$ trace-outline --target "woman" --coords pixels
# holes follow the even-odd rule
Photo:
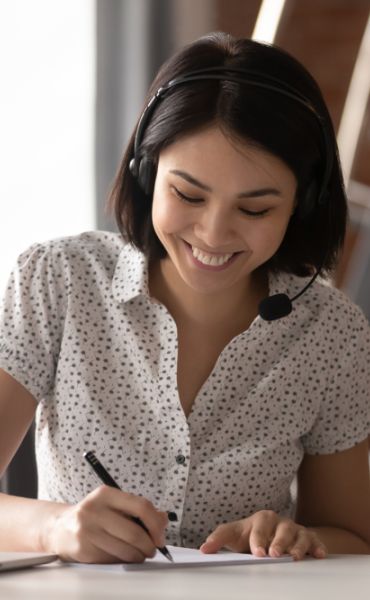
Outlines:
[[[359,309],[321,278],[332,270],[344,239],[346,204],[332,124],[318,87],[300,63],[279,49],[223,34],[211,34],[184,48],[163,66],[148,93],[148,102],[127,149],[113,187],[111,201],[121,234],[94,232],[34,246],[20,257],[5,296],[1,321],[0,456],[4,471],[37,411],[36,443],[39,479],[39,500],[30,500],[1,495],[1,546],[8,550],[44,550],[58,553],[62,559],[86,562],[142,561],[165,543],[198,547],[209,554],[225,547],[258,555],[289,553],[298,560],[307,554],[320,558],[329,553],[368,553],[370,549],[370,495],[366,440],[369,429],[369,325]],[[93,448],[124,491],[99,485],[81,457]],[[290,489],[297,475],[297,500],[294,506]],[[144,521],[148,533],[131,520],[132,515]]]

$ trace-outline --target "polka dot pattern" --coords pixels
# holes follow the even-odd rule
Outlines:
[[[182,411],[177,392],[177,327],[165,307],[149,297],[146,259],[114,233],[91,232],[34,246],[21,255],[10,279],[0,314],[0,365],[31,391],[37,400],[36,445],[39,476],[39,498],[76,503],[100,483],[82,459],[83,452],[92,448],[123,489],[149,498],[159,509],[175,512],[178,519],[169,522],[167,543],[197,547],[218,524],[245,517],[265,507],[289,516],[292,510],[290,487],[304,453],[333,453],[350,447],[364,439],[369,431],[370,347],[369,325],[361,311],[340,292],[318,281],[296,303],[290,316],[269,324],[258,317],[246,331],[232,340],[223,350],[211,374],[199,392],[188,419]],[[286,274],[270,277],[270,293],[287,292],[291,296],[301,289],[306,281]]]

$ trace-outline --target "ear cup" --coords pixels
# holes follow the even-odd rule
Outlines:
[[[298,205],[296,211],[298,218],[302,220],[309,217],[313,213],[318,202],[319,188],[316,180],[314,179],[308,186],[305,190],[298,202]]]
[[[144,156],[139,160],[135,158],[131,159],[129,165],[129,169],[131,173],[137,180],[140,187],[146,195],[150,195],[153,190],[156,170],[153,161]]]
[[[137,162],[135,158],[132,158],[129,163],[129,169],[131,173],[134,178],[137,178],[138,174]]]
[[[153,191],[155,178],[156,170],[154,162],[147,157],[143,156],[140,161],[138,170],[138,174],[137,179],[140,186],[146,195],[151,195]]]

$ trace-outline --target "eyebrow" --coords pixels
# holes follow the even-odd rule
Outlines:
[[[265,187],[252,190],[245,191],[238,194],[238,198],[253,198],[260,197],[268,195],[272,195],[281,196],[281,192],[279,189],[272,187]],[[189,183],[200,188],[205,191],[211,192],[212,188],[196,179],[191,175],[185,171],[174,169],[169,172],[182,178]]]

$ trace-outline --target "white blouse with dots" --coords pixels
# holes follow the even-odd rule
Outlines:
[[[257,317],[247,330],[232,340],[223,350],[211,374],[198,393],[188,419],[184,415],[177,392],[177,338],[175,322],[164,306],[149,297],[147,261],[142,254],[123,242],[118,233],[91,232],[34,246],[21,255],[8,285],[0,315],[0,366],[28,389],[39,402],[36,423],[36,446],[39,480],[39,498],[76,503],[100,483],[83,459],[84,451],[93,449],[123,490],[149,498],[158,509],[173,512],[166,543],[197,547],[218,524],[244,517],[266,508],[288,516],[292,510],[290,487],[304,453],[333,453],[351,447],[367,437],[369,430],[370,346],[369,324],[361,312],[341,292],[317,281],[296,303],[290,316],[269,323]],[[285,292],[292,296],[303,287],[305,280],[287,274],[270,278],[270,293]]]

